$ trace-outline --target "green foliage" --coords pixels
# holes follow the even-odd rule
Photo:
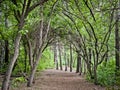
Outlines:
[[[26,54],[24,50],[24,47],[22,45],[20,48],[20,52],[17,62],[15,63],[15,67],[12,74],[14,75],[18,75],[22,73],[20,72],[24,72],[25,68],[25,64],[26,62],[26,73],[29,73],[29,67],[30,69],[29,64],[29,59],[27,57],[25,62],[25,53]]]
[[[37,72],[38,71],[50,68],[54,68],[54,60],[52,58],[52,52],[48,47],[43,53],[41,59],[37,68]]]
[[[116,85],[119,86],[120,89],[120,70],[115,73],[117,73],[116,80]]]
[[[21,30],[18,32],[24,35],[29,32],[27,31],[29,30]]]
[[[100,85],[107,86],[113,85],[115,82],[115,60],[110,60],[109,62],[108,60],[106,67],[104,63],[104,62],[99,66],[97,71],[98,77],[98,82]]]
[[[0,73],[5,73],[7,69],[8,65],[7,66],[4,62],[1,66],[3,68],[0,68]]]
[[[24,77],[18,77],[12,80],[12,86],[14,87],[18,87],[20,83],[23,83],[27,81]]]

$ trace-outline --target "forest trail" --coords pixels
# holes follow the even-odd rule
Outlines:
[[[26,85],[22,85],[18,88],[20,89],[14,89],[17,90],[105,90],[105,88],[98,86],[97,86],[92,83],[86,81],[83,77],[84,76],[80,76],[74,72],[70,72],[66,71],[68,72],[53,69],[49,69],[47,70],[46,70],[42,72],[40,72],[36,78],[36,80],[35,84],[31,87],[26,87]],[[12,88],[11,90],[13,90]]]

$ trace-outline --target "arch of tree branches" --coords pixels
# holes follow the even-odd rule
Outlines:
[[[10,85],[10,80],[11,76],[15,69],[18,64],[17,62],[22,58],[24,58],[24,67],[22,71],[22,76],[24,76],[27,81],[27,86],[32,86],[35,81],[34,78],[36,70],[43,53],[47,47],[53,47],[52,51],[54,52],[54,61],[56,69],[64,70],[64,66],[66,72],[69,66],[72,73],[73,67],[76,67],[76,73],[85,74],[87,73],[92,80],[93,78],[95,84],[99,84],[98,76],[97,72],[100,66],[107,66],[107,64],[112,58],[115,62],[114,66],[116,67],[114,73],[116,81],[116,77],[119,77],[120,63],[120,33],[119,29],[120,23],[120,0],[94,0],[92,1],[86,0],[39,0],[35,1],[31,0],[25,0],[19,1],[15,0],[7,1],[0,0],[0,63],[1,73],[5,75],[2,85],[2,90],[8,90]],[[30,70],[27,72],[27,68]]]

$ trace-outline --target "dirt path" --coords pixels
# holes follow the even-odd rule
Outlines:
[[[36,79],[36,83],[31,87],[27,88],[29,87],[26,87],[26,85],[19,86],[21,87],[18,89],[14,89],[17,90],[106,90],[103,87],[97,86],[93,84],[88,82],[81,76],[80,76],[74,72],[68,72],[62,71],[51,69],[47,70],[46,70],[41,73],[40,74]]]

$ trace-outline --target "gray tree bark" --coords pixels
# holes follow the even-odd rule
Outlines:
[[[10,62],[7,70],[4,78],[1,90],[8,90],[9,88],[10,79],[12,71],[13,68],[19,54],[19,48],[21,37],[22,36],[19,32],[15,39],[14,48],[15,48],[14,51],[15,49],[13,57],[11,60],[11,62]]]
[[[62,54],[60,42],[58,47],[59,51],[59,55],[60,65],[60,70],[63,70],[62,63]]]
[[[56,42],[54,45],[54,61],[56,68],[56,70],[60,69],[58,67],[58,46]]]
[[[73,59],[72,54],[72,44],[70,44],[70,72],[72,72]]]

